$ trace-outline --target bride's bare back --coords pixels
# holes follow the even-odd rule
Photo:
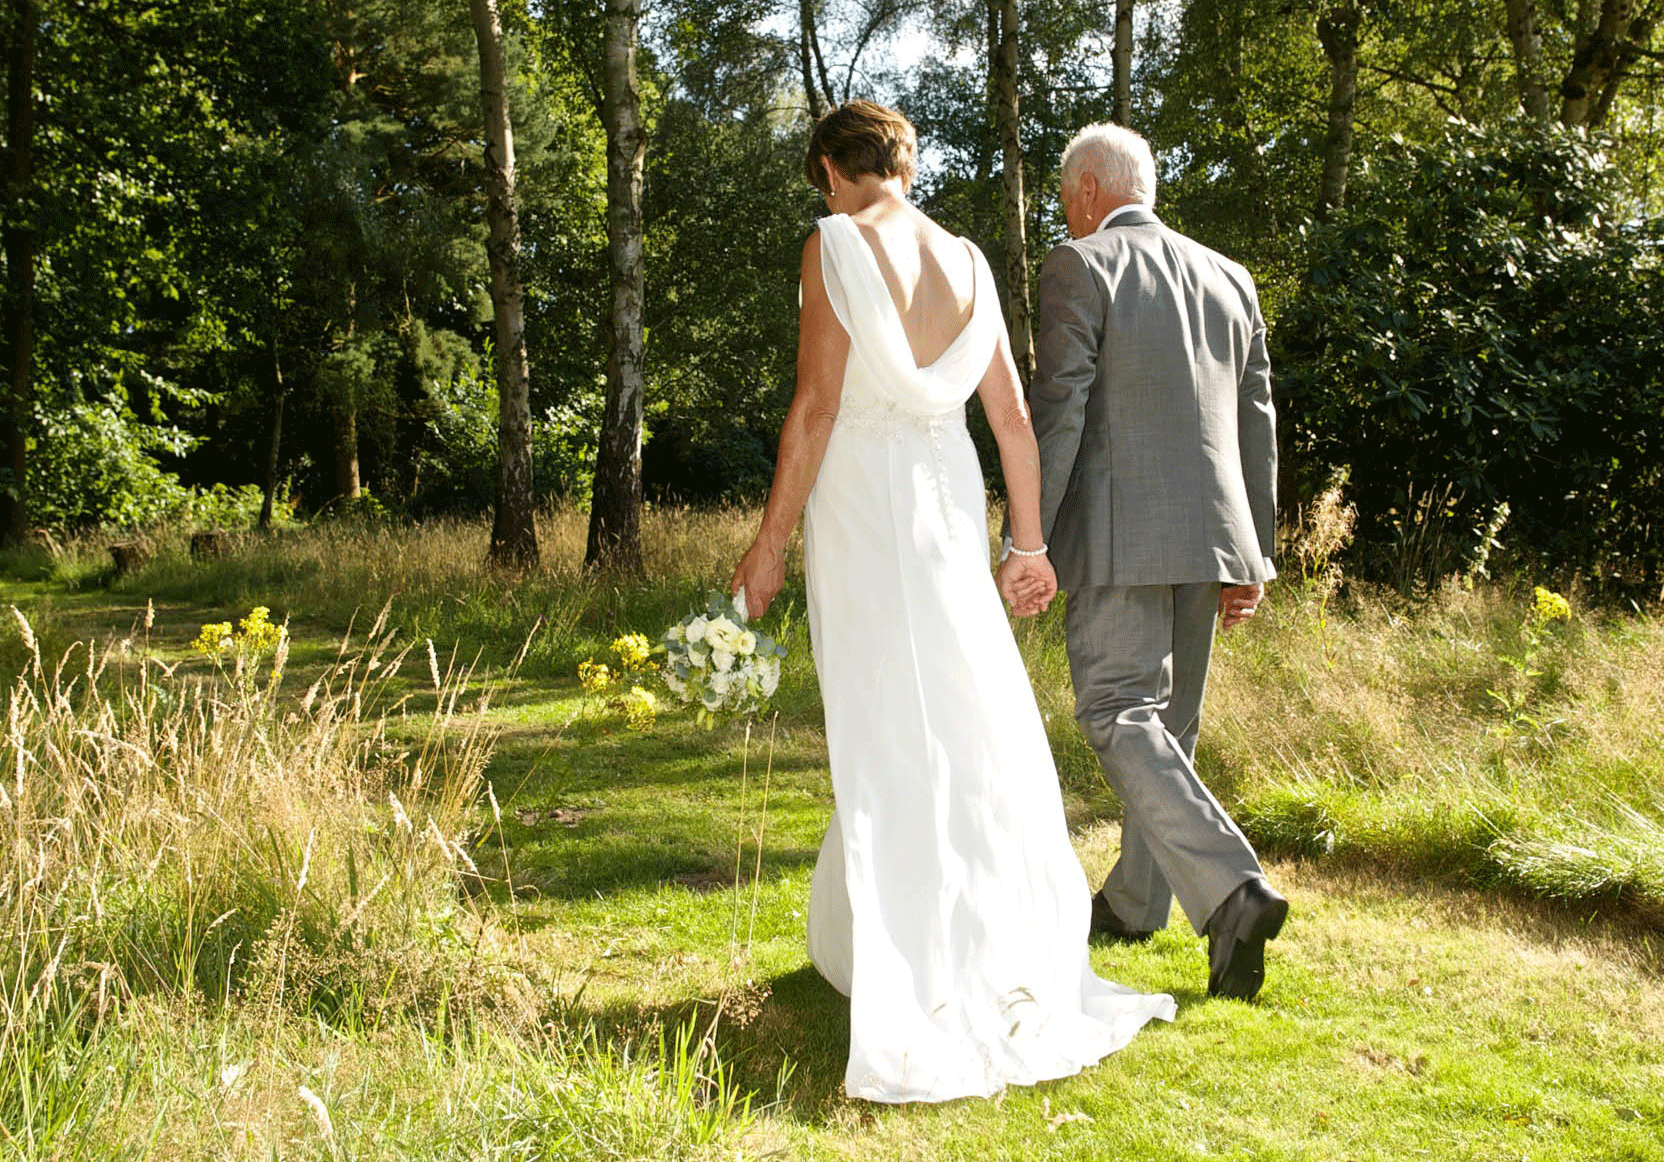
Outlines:
[[[850,215],[873,254],[900,319],[916,364],[926,368],[942,356],[968,324],[975,306],[976,266],[968,245],[930,220],[926,215],[904,202],[882,201]]]

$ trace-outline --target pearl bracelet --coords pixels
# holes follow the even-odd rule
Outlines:
[[[1045,555],[1048,551],[1048,546],[1043,543],[1040,548],[1033,550],[1026,550],[1015,547],[1014,545],[1009,548],[1010,554],[1026,557],[1036,557]]]

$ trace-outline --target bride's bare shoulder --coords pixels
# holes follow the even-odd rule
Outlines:
[[[900,207],[868,208],[850,215],[850,219],[883,265],[900,271],[916,271],[927,265],[954,269],[963,250],[963,242],[916,207],[905,205]]]

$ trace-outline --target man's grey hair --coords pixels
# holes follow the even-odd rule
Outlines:
[[[1099,184],[1112,194],[1151,206],[1155,204],[1156,172],[1152,151],[1147,140],[1138,133],[1114,123],[1099,123],[1086,126],[1073,137],[1064,150],[1061,163],[1062,185],[1067,190],[1075,189],[1082,175],[1091,172]]]

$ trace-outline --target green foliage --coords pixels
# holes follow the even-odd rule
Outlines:
[[[454,364],[429,369],[433,377],[421,379],[420,394],[410,406],[409,452],[403,467],[408,479],[408,499],[402,507],[407,515],[424,516],[445,512],[476,513],[488,510],[494,501],[497,485],[499,396],[491,367],[490,347],[479,360],[454,336],[447,336],[460,355]],[[587,493],[593,465],[593,426],[588,416],[570,407],[549,406],[534,418],[532,434],[533,477],[536,497],[548,503]]]
[[[642,455],[644,487],[653,498],[703,503],[756,499],[766,491],[773,474],[773,446],[794,386],[797,336],[797,285],[802,247],[823,208],[801,175],[806,126],[795,111],[779,108],[778,43],[727,21],[708,26],[686,20],[671,28],[663,102],[653,121],[646,187],[648,287],[645,308],[650,437]],[[714,45],[728,50],[718,66],[709,53]]]
[[[161,465],[157,457],[177,458],[190,449],[195,439],[178,429],[138,423],[107,403],[98,405],[78,404],[44,417],[29,465],[29,493],[32,519],[36,524],[62,532],[102,525],[130,532],[171,519],[216,528],[251,528],[259,514],[262,496],[252,484],[234,488],[218,483],[203,489],[188,487]]]
[[[1664,448],[1655,437],[1664,404],[1664,227],[1630,213],[1623,182],[1596,142],[1580,135],[1513,125],[1499,130],[1454,123],[1436,145],[1397,143],[1358,174],[1350,207],[1335,224],[1310,231],[1311,272],[1273,329],[1288,444],[1302,492],[1339,465],[1348,467],[1359,512],[1360,568],[1377,576],[1390,570],[1418,495],[1442,495],[1436,514],[1455,530],[1450,551],[1429,559],[1421,582],[1433,582],[1474,558],[1496,505],[1509,505],[1508,546],[1552,569],[1577,569],[1596,579],[1654,578],[1664,557],[1664,530],[1649,516],[1664,507]]]
[[[426,0],[253,0],[249,3],[137,7],[114,0],[42,0],[36,178],[24,208],[38,236],[36,388],[29,423],[42,459],[32,524],[133,524],[176,509],[182,488],[263,483],[275,417],[284,410],[276,477],[306,509],[332,507],[353,457],[374,504],[402,516],[481,511],[493,501],[496,462],[476,51],[465,7]],[[1658,79],[1633,71],[1616,90],[1607,170],[1503,129],[1446,139],[1449,116],[1496,128],[1519,103],[1503,17],[1493,7],[1363,2],[1352,216],[1330,231],[1299,230],[1315,199],[1330,71],[1315,34],[1316,0],[1140,4],[1131,121],[1156,145],[1167,220],[1253,268],[1271,319],[1292,420],[1311,423],[1291,450],[1306,496],[1351,447],[1415,451],[1402,480],[1355,479],[1361,515],[1356,552],[1421,583],[1467,561],[1504,500],[1514,502],[1507,547],[1592,574],[1655,572],[1655,382],[1625,371],[1654,365],[1659,152]],[[649,498],[731,503],[763,493],[793,382],[799,249],[821,207],[800,177],[805,114],[794,13],[754,0],[676,0],[649,12],[639,64],[648,128],[645,216],[648,413],[643,475]],[[601,10],[588,0],[554,0],[504,10],[516,148],[537,489],[544,499],[583,493],[594,455],[608,342],[604,133],[599,122]],[[926,165],[914,197],[945,225],[980,242],[1003,283],[1000,152],[988,108],[986,4],[810,3],[836,94],[894,100],[917,121]],[[1020,92],[1031,263],[1061,236],[1055,170],[1063,143],[1083,123],[1108,117],[1112,28],[1101,9],[1066,0],[1022,4]],[[1474,422],[1445,424],[1369,406],[1365,435],[1343,432],[1345,407],[1322,405],[1375,356],[1347,336],[1335,277],[1356,282],[1349,294],[1413,300],[1390,321],[1395,355],[1430,384],[1452,377],[1452,410],[1474,393]],[[1570,63],[1581,17],[1552,7],[1540,10],[1549,87]],[[1585,208],[1545,230],[1509,184],[1549,185]],[[1478,283],[1512,260],[1520,286]],[[1572,479],[1561,498],[1544,466],[1564,462]],[[978,423],[979,446],[997,487],[992,441]]]
[[[1280,282],[1293,230],[1315,202],[1327,73],[1316,35],[1313,5],[1275,0],[1196,0],[1156,10],[1134,57],[1139,88],[1132,127],[1150,135],[1158,157],[1158,209],[1170,224],[1249,266],[1264,284]],[[1276,285],[1262,287],[1262,296],[1275,301]]]

